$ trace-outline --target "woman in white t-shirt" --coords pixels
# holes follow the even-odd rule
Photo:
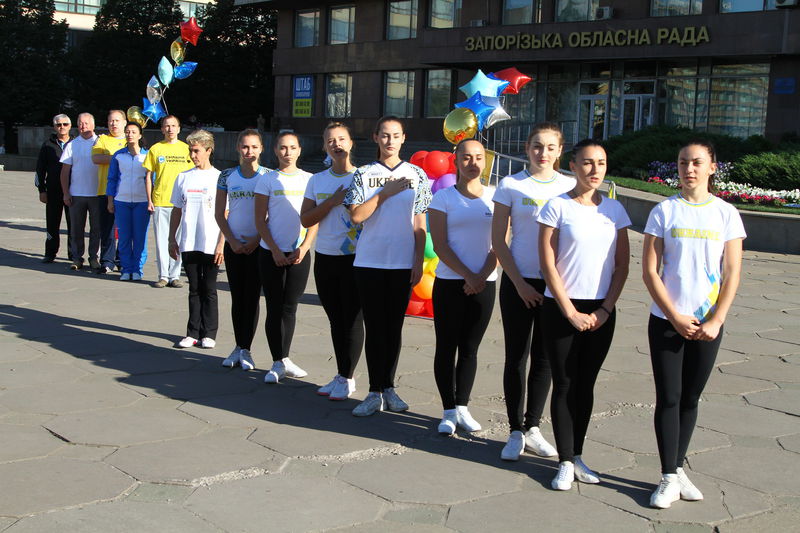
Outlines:
[[[317,393],[333,400],[345,400],[356,390],[353,376],[362,350],[364,339],[364,328],[360,302],[355,287],[354,268],[355,248],[362,226],[353,223],[343,203],[344,197],[352,182],[355,168],[351,161],[353,145],[350,129],[344,123],[332,122],[323,131],[324,148],[332,163],[329,168],[312,176],[308,182],[301,210],[301,221],[305,228],[320,224],[315,245],[314,275],[317,292],[330,323],[330,328],[337,368],[337,373],[329,383],[319,388]]]
[[[598,189],[602,185],[606,170],[606,152],[597,141],[588,139],[575,144],[570,167],[577,177],[574,189],[549,201],[537,218],[540,224],[539,247],[541,266],[547,285],[542,311],[542,325],[544,329],[544,345],[550,361],[553,381],[551,415],[560,463],[558,473],[551,483],[554,490],[569,490],[575,478],[584,483],[599,483],[599,477],[586,466],[581,457],[593,405],[593,388],[612,341],[615,323],[615,304],[626,281],[629,264],[629,247],[627,228],[632,223],[619,201],[602,196]]]
[[[429,180],[423,170],[400,159],[400,149],[406,138],[400,118],[389,116],[379,119],[372,138],[378,145],[378,160],[357,170],[343,203],[350,208],[351,222],[364,225],[356,247],[355,278],[362,305],[365,327],[365,351],[370,383],[368,396],[352,411],[355,416],[368,416],[387,408],[392,411],[408,410],[408,406],[397,394],[394,388],[394,380],[400,352],[402,327],[411,289],[421,279],[426,235],[425,213],[431,200],[431,192]]]
[[[436,340],[434,363],[434,373],[444,410],[442,420],[438,427],[439,433],[452,435],[458,427],[471,432],[480,430],[481,426],[469,413],[468,404],[477,369],[477,354],[479,346],[490,320],[494,304],[497,259],[491,247],[492,205],[493,190],[483,186],[480,179],[485,166],[485,149],[478,140],[462,140],[455,148],[455,163],[458,179],[454,186],[439,191],[434,195],[429,208],[430,231],[435,251],[439,259],[432,294]]]
[[[260,238],[255,224],[254,209],[255,187],[260,177],[270,170],[258,164],[263,148],[261,133],[253,129],[245,129],[238,135],[237,144],[239,155],[239,165],[221,172],[216,188],[223,192],[217,195],[215,209],[215,218],[225,239],[224,257],[231,298],[231,315],[236,345],[228,357],[223,360],[222,365],[230,368],[240,365],[243,370],[253,370],[255,366],[250,349],[257,328],[261,291],[258,252]]]
[[[194,168],[178,175],[174,184],[170,201],[174,206],[170,217],[169,248],[170,256],[177,261],[181,257],[189,283],[189,317],[186,336],[178,343],[178,347],[187,348],[199,344],[204,348],[214,348],[218,325],[218,312],[216,283],[219,267],[223,260],[224,239],[214,218],[217,184],[220,172],[211,165],[210,158],[214,148],[214,139],[212,134],[204,130],[196,130],[186,138]],[[180,244],[176,237],[180,227]]]
[[[317,232],[317,225],[304,229],[300,220],[300,210],[307,184],[311,174],[298,168],[296,164],[301,152],[299,139],[294,133],[284,132],[277,136],[274,143],[274,151],[279,163],[279,168],[262,176],[256,184],[254,210],[256,227],[260,236],[259,265],[262,285],[267,307],[266,334],[274,364],[264,377],[265,383],[276,383],[285,376],[296,378],[305,377],[308,373],[288,358],[295,327],[297,306],[306,286],[312,261],[308,253]]]
[[[714,365],[722,338],[723,325],[739,284],[742,254],[742,242],[746,235],[740,215],[735,208],[712,194],[716,160],[714,146],[704,141],[695,141],[684,146],[679,153],[678,166],[681,188],[679,194],[661,202],[651,211],[644,231],[643,264],[644,281],[653,300],[648,329],[651,359],[656,389],[655,429],[661,463],[662,478],[650,501],[650,505],[657,508],[666,508],[679,499],[694,501],[703,499],[703,495],[692,483],[684,471],[683,466],[696,420],[699,400]]]
[[[558,124],[542,123],[534,126],[526,142],[529,165],[527,169],[502,179],[494,196],[495,205],[492,229],[492,244],[503,270],[499,293],[499,300],[504,334],[505,360],[503,376],[504,395],[510,430],[509,438],[501,453],[501,459],[515,462],[526,448],[537,455],[547,457],[556,455],[556,450],[544,437],[539,428],[541,416],[550,390],[551,378],[550,364],[544,349],[540,313],[545,284],[539,263],[538,244],[539,225],[535,218],[550,199],[572,189],[575,185],[575,180],[558,172],[559,162],[563,147],[563,136]],[[530,365],[526,379],[526,369],[530,358]]]

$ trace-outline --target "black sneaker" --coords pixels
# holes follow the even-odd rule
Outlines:
[[[82,269],[84,264],[82,260],[76,260],[78,261],[74,261],[69,265],[70,270],[77,271],[78,271]]]
[[[45,255],[41,261],[43,263],[53,263],[55,260],[55,256],[49,256]]]

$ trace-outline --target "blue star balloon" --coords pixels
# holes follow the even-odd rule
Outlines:
[[[169,86],[174,78],[174,71],[173,67],[171,63],[166,57],[162,56],[157,68],[158,77],[161,82],[163,86]]]
[[[149,102],[148,98],[143,98],[142,114],[150,119],[154,123],[158,123],[159,120],[165,116],[166,116],[166,112],[161,102],[160,101],[154,102]]]
[[[174,75],[176,79],[184,79],[189,77],[195,70],[198,64],[197,62],[185,61],[174,68]]]
[[[479,69],[475,76],[466,84],[460,87],[460,89],[465,95],[468,98],[472,97],[475,93],[479,92],[484,95],[491,96],[496,96],[499,94],[498,87],[503,84],[508,85],[504,81],[497,79],[492,79],[488,77]]]
[[[474,112],[478,120],[478,130],[480,131],[484,129],[486,121],[495,109],[493,106],[487,104],[482,97],[481,92],[477,92],[465,101],[455,104],[455,108],[466,108]]]
[[[501,82],[501,84],[498,88],[496,96],[498,96],[499,97],[508,86],[510,82],[497,77],[494,73],[490,73],[486,76],[492,80],[496,80]]]

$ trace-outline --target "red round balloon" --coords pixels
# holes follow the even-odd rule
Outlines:
[[[430,179],[437,179],[448,171],[450,163],[447,153],[439,151],[432,151],[427,154],[423,162],[422,167]]]
[[[417,166],[422,167],[425,158],[429,152],[427,151],[418,151],[413,154],[409,160],[410,163]]]
[[[433,302],[432,299],[424,302],[424,312],[427,316],[432,317],[434,316]]]
[[[425,301],[417,298],[416,295],[413,295],[409,302],[407,307],[406,314],[411,315],[419,315],[423,314],[425,307]]]
[[[455,165],[455,154],[454,152],[449,154],[449,166],[447,171],[446,174],[457,174],[456,168]]]
[[[522,73],[514,67],[512,67],[493,73],[493,75],[498,78],[510,82],[503,92],[503,94],[518,94],[520,89],[526,84],[531,81],[531,77]]]

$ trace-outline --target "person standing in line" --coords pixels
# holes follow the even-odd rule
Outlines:
[[[298,168],[296,164],[301,152],[300,140],[294,133],[284,132],[275,138],[274,151],[279,163],[279,168],[262,176],[256,185],[254,207],[256,227],[260,236],[259,268],[267,310],[265,329],[268,343],[274,364],[264,377],[265,383],[277,383],[285,376],[296,378],[305,377],[308,373],[288,358],[295,329],[297,306],[307,284],[311,263],[309,251],[317,232],[317,225],[307,229],[303,228],[300,219],[300,211],[304,193],[311,174]]]
[[[549,200],[574,188],[575,180],[558,172],[559,162],[563,147],[563,134],[556,123],[543,123],[535,125],[526,142],[529,168],[502,179],[494,196],[495,205],[492,229],[492,244],[503,270],[499,294],[499,300],[504,333],[505,361],[503,377],[504,394],[511,434],[501,453],[501,460],[516,461],[525,449],[543,457],[555,456],[558,452],[542,435],[539,426],[551,383],[550,363],[543,345],[543,329],[541,323],[541,307],[545,285],[539,259],[538,244],[539,225],[535,219]],[[526,368],[530,359],[530,368],[526,379]]]
[[[147,257],[146,245],[151,213],[148,209],[148,199],[146,183],[146,170],[143,166],[147,151],[142,142],[142,127],[137,123],[130,122],[125,126],[124,133],[127,145],[113,154],[109,165],[106,194],[107,198],[107,210],[114,214],[119,233],[118,249],[121,266],[120,281],[140,281],[143,276],[143,267]]]
[[[270,170],[259,165],[259,159],[263,150],[263,141],[260,133],[252,129],[244,129],[238,136],[239,165],[221,172],[217,185],[219,192],[216,197],[215,216],[218,225],[225,238],[224,257],[231,298],[231,315],[236,345],[228,357],[223,360],[222,366],[230,368],[238,366],[247,371],[256,368],[250,350],[257,327],[259,315],[259,304],[262,288],[258,260],[259,236],[254,217],[255,187],[258,180]]]
[[[643,279],[653,300],[648,328],[648,334],[656,394],[654,424],[663,477],[649,500],[652,507],[664,509],[679,499],[694,501],[703,500],[703,494],[689,479],[683,467],[698,414],[698,402],[713,368],[723,335],[723,325],[734,299],[740,280],[743,240],[746,236],[741,217],[734,207],[713,195],[713,178],[717,168],[715,149],[709,142],[694,140],[680,150],[678,161],[680,193],[661,202],[651,211],[644,231],[643,260]]]
[[[176,178],[170,200],[173,207],[170,217],[169,238],[169,252],[171,257],[177,260],[180,253],[189,283],[189,318],[187,324],[186,336],[177,343],[178,348],[188,348],[199,344],[203,348],[210,349],[215,347],[218,328],[218,308],[216,284],[219,266],[223,261],[224,238],[217,225],[214,214],[218,180],[220,172],[211,165],[210,158],[214,149],[214,139],[212,134],[204,130],[196,130],[187,137],[190,156],[196,168],[180,173]]]
[[[570,168],[576,175],[577,186],[567,193],[551,199],[536,218],[540,224],[539,239],[540,260],[546,283],[545,298],[541,312],[545,348],[550,360],[553,379],[551,413],[559,459],[558,473],[551,483],[554,490],[569,490],[575,478],[584,483],[599,483],[599,476],[587,467],[582,458],[582,450],[592,411],[594,384],[612,342],[615,324],[615,305],[627,278],[630,257],[627,228],[632,223],[620,202],[601,196],[599,189],[603,182],[607,166],[605,149],[596,141],[588,139],[575,144]]]
[[[104,274],[112,272],[116,265],[115,213],[105,208],[108,204],[113,206],[113,199],[109,202],[106,192],[109,168],[113,155],[125,147],[127,143],[124,131],[126,123],[126,113],[121,110],[111,110],[108,114],[108,127],[109,133],[99,135],[92,150],[92,160],[98,167],[98,195],[101,207],[101,226],[100,230],[101,236],[100,267],[98,274]]]
[[[69,207],[64,204],[63,193],[60,176],[62,166],[60,160],[64,147],[72,138],[70,134],[71,121],[66,114],[58,114],[53,119],[54,133],[42,144],[38,157],[35,178],[35,184],[38,190],[40,202],[46,204],[46,235],[45,250],[42,263],[53,263],[60,248],[60,228],[63,213],[66,217],[68,240],[67,244],[68,254],[68,260],[72,260],[72,247],[70,229]]]
[[[193,168],[187,144],[179,140],[180,122],[177,117],[170,115],[163,118],[161,122],[161,129],[164,139],[152,146],[148,152],[144,165],[148,172],[147,178],[149,209],[152,205],[156,250],[156,264],[158,271],[158,279],[153,286],[160,288],[169,286],[179,288],[184,286],[180,279],[181,261],[180,257],[172,258],[169,253],[169,229],[172,206],[170,199],[176,176],[182,172]]]
[[[85,240],[84,236],[87,214],[89,219],[90,233],[88,252],[89,265],[92,270],[97,271],[101,268],[97,257],[100,246],[101,208],[97,194],[98,180],[98,170],[91,157],[91,150],[97,138],[94,132],[95,124],[94,117],[89,113],[80,113],[77,120],[79,136],[73,139],[65,145],[60,160],[62,164],[60,178],[63,194],[63,203],[69,208],[70,220],[70,235],[72,239],[72,251],[73,261],[69,269],[77,271],[83,268],[84,262]]]
[[[320,225],[315,246],[314,277],[319,297],[330,323],[331,336],[337,365],[337,373],[331,381],[317,390],[318,395],[326,396],[331,400],[346,400],[356,391],[354,375],[362,350],[364,339],[363,317],[360,302],[355,291],[353,268],[355,250],[361,227],[351,222],[349,214],[343,203],[345,195],[352,182],[355,168],[351,160],[353,145],[350,129],[341,122],[331,122],[323,132],[324,149],[331,160],[330,168],[313,175],[308,182],[301,210],[301,221],[304,227]]]
[[[435,252],[439,258],[432,293],[436,339],[434,366],[435,379],[443,405],[443,418],[437,429],[441,434],[452,435],[458,426],[469,432],[480,431],[481,425],[469,414],[468,404],[477,369],[477,354],[479,346],[490,320],[494,305],[497,260],[491,245],[491,237],[493,206],[492,199],[493,191],[483,186],[480,179],[485,166],[485,149],[478,140],[465,140],[456,145],[455,162],[458,178],[456,185],[439,191],[434,195],[429,207],[430,230]]]
[[[385,116],[378,121],[372,137],[378,146],[378,160],[356,170],[344,201],[350,212],[351,222],[364,225],[357,245],[354,263],[355,277],[363,312],[365,327],[365,353],[369,376],[369,392],[365,398],[353,411],[353,416],[369,416],[386,408],[395,412],[407,410],[410,406],[397,395],[394,381],[401,348],[402,328],[411,290],[421,280],[426,236],[426,212],[431,200],[431,187],[425,171],[400,159],[400,150],[406,138],[401,120],[394,116]]]

